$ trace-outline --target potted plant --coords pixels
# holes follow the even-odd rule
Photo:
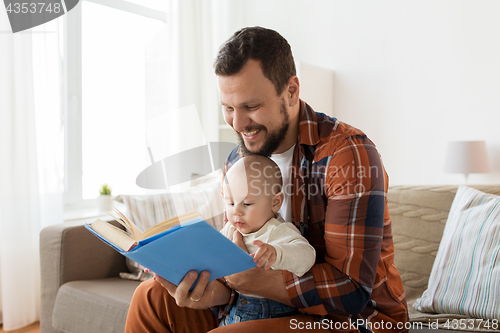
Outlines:
[[[99,211],[104,212],[113,210],[112,209],[112,198],[111,193],[112,189],[106,184],[103,184],[100,189],[100,196],[98,197],[98,201]]]

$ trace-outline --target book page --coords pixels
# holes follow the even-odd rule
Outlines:
[[[188,222],[197,218],[201,217],[199,213],[195,211],[191,211],[169,219],[159,223],[148,229],[141,235],[140,239],[143,240],[160,233],[170,229],[171,227]]]
[[[104,221],[98,218],[96,221],[91,224],[91,228],[104,238],[116,246],[124,251],[129,251],[137,243],[128,233],[121,229],[114,226],[108,222]]]
[[[113,218],[123,226],[124,226],[126,230],[130,231],[132,234],[132,238],[137,241],[142,240],[141,235],[142,237],[143,232],[140,228],[131,221],[121,212],[115,207],[112,207],[116,214],[117,213],[119,217],[116,217],[110,214]]]

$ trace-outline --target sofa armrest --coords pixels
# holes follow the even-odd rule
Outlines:
[[[52,332],[52,314],[56,296],[60,286],[67,282],[78,280],[87,280],[111,277],[118,277],[120,272],[128,271],[125,261],[125,257],[100,240],[87,230],[81,222],[67,222],[44,228],[40,234],[41,293],[41,323],[42,331]]]

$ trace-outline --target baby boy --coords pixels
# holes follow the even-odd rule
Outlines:
[[[304,274],[315,264],[315,250],[301,234],[293,224],[283,220],[278,212],[283,202],[282,181],[280,169],[271,159],[258,155],[251,155],[241,159],[232,166],[224,178],[223,192],[228,222],[221,231],[227,238],[232,239],[235,232],[240,232],[248,251],[253,257],[258,266],[266,269],[287,270],[299,276]],[[222,320],[220,326],[235,322],[258,319],[275,318],[298,314],[298,310],[293,307],[255,295],[245,295],[239,294],[237,303],[232,309],[229,315]]]

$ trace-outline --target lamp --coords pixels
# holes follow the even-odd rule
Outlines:
[[[490,167],[485,141],[452,141],[448,143],[445,158],[445,162],[444,171],[450,173],[463,173],[465,176],[465,182],[467,183],[469,173],[485,173],[490,172]]]

